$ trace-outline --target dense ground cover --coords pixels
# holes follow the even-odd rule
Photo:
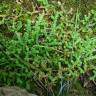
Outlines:
[[[92,94],[86,91],[83,87],[90,89],[92,89],[92,93],[96,94],[94,90],[96,90],[96,81],[95,83],[96,77],[96,41],[96,9],[91,5],[95,4],[95,0],[90,6],[83,10],[80,6],[74,9],[75,3],[78,4],[82,4],[79,2],[71,2],[73,1],[63,3],[59,1],[55,1],[53,2],[45,0],[40,0],[34,1],[28,0],[22,1],[24,0],[18,1],[19,0],[7,2],[6,0],[0,3],[0,86],[11,86],[15,85],[20,87],[25,88],[30,92],[34,92],[40,96],[70,96],[71,90],[76,96],[93,96]],[[68,8],[71,3],[74,5]],[[64,4],[70,4],[65,7]],[[86,8],[86,5],[83,1],[85,8]],[[79,89],[79,93],[75,90]]]

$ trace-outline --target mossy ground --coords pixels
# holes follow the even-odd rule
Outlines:
[[[48,2],[44,0],[16,0],[12,1],[4,0],[0,2],[0,82],[0,86],[8,86],[15,85],[26,89],[31,92],[35,92],[41,96],[78,96],[94,96],[95,92],[94,90],[96,87],[95,83],[96,77],[96,70],[95,66],[96,62],[96,57],[95,59],[96,52],[93,50],[96,49],[96,37],[95,39],[96,31],[96,10],[95,6],[96,2],[95,0],[67,0],[63,1],[63,0],[54,1],[48,0]],[[86,81],[82,81],[78,83],[78,77],[87,72],[89,70],[91,70],[92,74],[88,75]],[[95,84],[87,83],[93,86],[89,88],[84,88],[84,83],[91,81],[89,80],[90,76],[94,83]],[[74,78],[77,79],[75,83]],[[69,80],[71,83],[67,84]],[[83,78],[86,78],[84,75]],[[63,75],[63,79],[61,78]],[[81,82],[83,82],[82,86]]]

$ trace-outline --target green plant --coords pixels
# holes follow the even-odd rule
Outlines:
[[[58,96],[62,96],[66,95],[66,89],[68,92],[68,90],[70,86],[70,81],[73,80],[78,79],[79,76],[89,70],[92,70],[94,74],[93,73],[92,79],[95,80],[96,76],[95,67],[96,55],[95,51],[96,39],[95,35],[96,27],[95,29],[96,14],[94,10],[92,10],[89,14],[84,16],[85,17],[80,17],[83,15],[78,12],[73,16],[69,16],[61,12],[56,11],[56,9],[46,20],[46,15],[44,11],[40,14],[36,15],[36,17],[33,21],[32,18],[33,14],[30,16],[22,11],[19,11],[19,9],[17,9],[16,13],[10,15],[18,17],[16,19],[12,18],[10,20],[10,16],[6,17],[4,17],[3,21],[4,22],[0,24],[0,27],[4,25],[6,30],[8,34],[13,34],[11,37],[0,32],[0,78],[1,86],[6,85],[17,85],[21,87],[23,87],[30,91],[32,90],[36,90],[36,88],[40,89],[41,90],[37,92],[42,96],[44,95],[47,96],[56,96],[58,93]],[[2,32],[5,30],[1,29],[0,31]]]
[[[48,0],[36,0],[40,3],[46,5],[48,5]]]

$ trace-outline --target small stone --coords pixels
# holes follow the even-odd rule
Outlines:
[[[29,93],[25,90],[18,87],[13,86],[11,87],[0,87],[0,96],[37,96],[37,95]]]

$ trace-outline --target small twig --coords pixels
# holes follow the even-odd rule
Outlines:
[[[93,83],[95,84],[96,87],[96,83],[93,79]]]

